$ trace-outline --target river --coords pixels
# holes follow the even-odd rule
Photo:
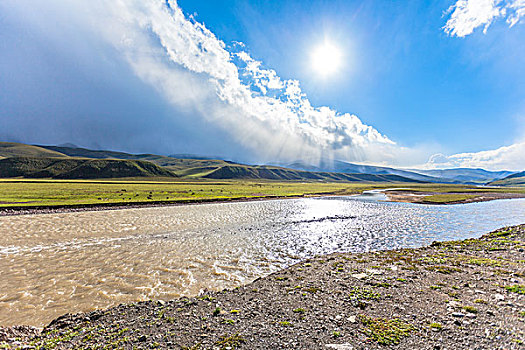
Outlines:
[[[63,313],[86,311],[139,300],[173,298],[196,295],[203,291],[235,287],[309,257],[334,252],[355,252],[427,245],[433,241],[452,240],[479,236],[496,228],[525,222],[525,199],[517,199],[444,206],[386,202],[380,192],[352,197],[332,197],[274,200],[67,213],[9,216],[0,217],[0,325],[26,324],[42,326]]]

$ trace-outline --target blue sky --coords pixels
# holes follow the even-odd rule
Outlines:
[[[519,120],[514,116],[525,111],[525,27],[517,26],[509,30],[505,24],[497,25],[485,34],[480,30],[466,38],[449,37],[442,29],[446,22],[443,12],[451,5],[451,1],[414,1],[404,2],[370,1],[197,1],[183,0],[178,3],[186,13],[192,14],[225,42],[240,41],[246,44],[252,56],[277,71],[278,75],[287,79],[297,79],[313,104],[330,106],[338,110],[355,113],[366,123],[372,125],[390,137],[411,146],[428,142],[439,143],[452,152],[473,151],[501,146],[503,141],[519,136]],[[318,79],[309,66],[309,51],[326,37],[340,45],[347,61],[340,74],[328,79]]]
[[[522,170],[525,165],[525,28],[522,22],[525,6],[520,0],[402,1],[183,1],[169,3],[153,0],[131,2],[125,5],[109,5],[104,2],[42,1],[7,0],[0,5],[0,118],[0,139],[49,144],[71,142],[88,147],[110,148],[133,152],[195,153],[221,156],[249,162],[285,162],[301,158],[312,162],[327,157],[357,162],[399,166],[449,167],[459,166]],[[342,64],[334,73],[322,77],[311,65],[312,52],[327,40],[341,52]]]

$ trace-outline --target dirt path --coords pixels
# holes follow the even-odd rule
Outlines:
[[[199,297],[165,302],[153,301],[131,304],[85,314],[66,315],[54,321],[38,336],[23,337],[24,330],[0,329],[0,348],[47,349],[150,349],[154,348],[177,349],[374,349],[524,349],[525,338],[525,224],[496,231],[477,239],[433,244],[429,247],[360,254],[335,254],[310,259],[236,289],[203,294]]]

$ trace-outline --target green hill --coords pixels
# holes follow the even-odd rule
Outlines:
[[[515,173],[506,177],[503,179],[495,181],[489,183],[489,185],[506,186],[524,186],[525,184],[525,171]]]
[[[120,152],[61,146],[34,146],[0,142],[0,157],[6,157],[0,160],[0,177],[52,178],[63,179],[79,179],[137,177],[156,177],[154,176],[214,179],[240,179],[290,181],[316,181],[375,182],[421,182],[403,176],[390,174],[339,173],[333,172],[298,170],[274,166],[259,165],[255,166],[235,163],[218,159],[197,158],[193,157],[181,158],[151,154],[132,154]]]
[[[217,179],[265,179],[274,180],[327,181],[365,182],[419,182],[414,180],[408,179],[401,176],[393,175],[354,174],[322,172],[317,172],[301,171],[284,168],[264,166],[255,166],[227,165],[210,172],[206,175],[201,176],[204,178]]]
[[[15,157],[15,156],[20,157],[67,157],[66,155],[56,151],[36,146],[18,143],[8,142],[0,142],[0,158]]]
[[[181,171],[183,172],[191,168],[218,167],[223,166],[229,163],[223,160],[183,158],[177,158],[166,156],[151,154],[132,154],[121,152],[98,150],[91,150],[83,148],[77,148],[54,146],[37,146],[45,149],[72,157],[77,157],[99,159],[112,159],[135,160],[139,160],[148,161],[172,171],[176,172]]]
[[[17,177],[32,178],[78,179],[112,178],[135,177],[176,177],[173,173],[150,162],[130,160],[96,159],[74,158],[61,158],[12,157],[8,158],[0,159],[0,178],[7,178]]]

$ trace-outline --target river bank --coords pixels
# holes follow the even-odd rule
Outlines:
[[[413,349],[521,349],[525,340],[525,224],[494,231],[478,239],[450,242],[434,243],[429,247],[356,254],[333,254],[307,260],[233,290],[204,293],[198,297],[166,301],[154,301],[125,304],[110,309],[60,317],[45,328],[40,335],[23,336],[28,329],[4,329],[0,333],[0,348],[35,348],[80,349],[104,348],[235,349],[383,349],[388,348]]]
[[[255,201],[317,197],[350,196],[360,195],[357,193],[351,194],[340,191],[335,192],[282,196],[274,196],[270,195],[250,197],[222,198],[193,199],[173,201],[151,201],[147,202],[90,204],[68,205],[40,206],[20,206],[0,207],[0,216],[47,214],[93,211],[114,210],[162,207],[216,203],[248,202]],[[508,193],[492,192],[472,194],[467,192],[448,193],[436,192],[428,192],[401,190],[391,190],[388,189],[380,191],[387,196],[389,202],[402,202],[418,204],[448,205],[492,201],[492,200],[525,198],[525,194],[517,193]]]
[[[419,204],[444,205],[462,204],[489,201],[503,199],[508,199],[525,198],[525,194],[519,193],[486,192],[452,192],[442,193],[444,192],[397,190],[388,190],[384,192],[388,198],[389,201],[398,202],[403,202]]]

